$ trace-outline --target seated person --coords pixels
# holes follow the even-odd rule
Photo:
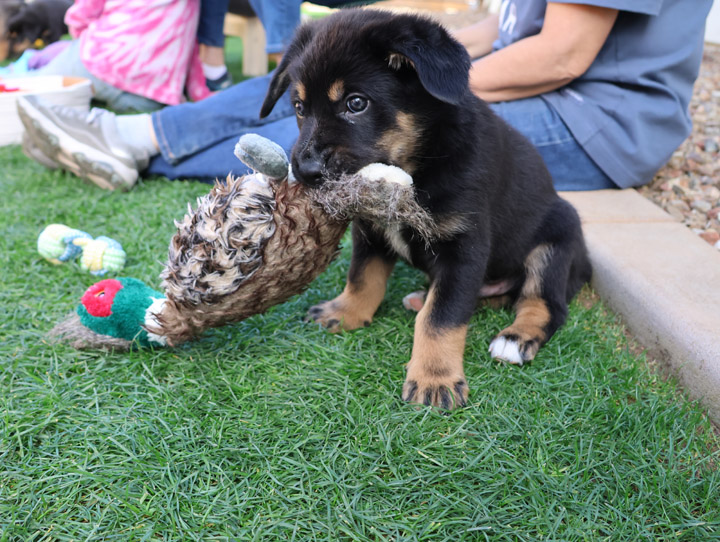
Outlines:
[[[184,93],[186,88],[192,100],[199,100],[209,95],[198,56],[196,38],[199,10],[199,3],[176,0],[153,0],[141,3],[104,0],[77,0],[64,17],[74,40],[47,65],[30,73],[41,75],[79,76],[90,79],[93,85],[95,99],[103,102],[116,111],[122,112],[155,110],[167,105],[174,105],[185,101]]]
[[[476,59],[470,71],[471,90],[490,103],[497,113],[532,141],[543,156],[558,190],[584,190],[647,184],[691,131],[688,107],[702,57],[704,23],[712,0],[699,0],[691,11],[680,1],[651,0],[618,11],[615,0],[595,0],[582,4],[540,0],[504,2],[501,14],[455,34]],[[43,138],[54,137],[60,142],[56,155],[44,157],[82,176],[89,176],[73,161],[81,151],[94,155],[100,170],[116,173],[125,189],[135,183],[139,173],[179,178],[222,179],[229,172],[244,173],[243,166],[235,158],[232,151],[239,135],[255,131],[290,149],[298,133],[293,109],[286,94],[266,119],[257,118],[269,81],[269,76],[242,82],[199,103],[178,105],[148,115],[118,117],[102,111],[87,118],[70,110],[46,105],[35,99],[20,99],[20,107],[43,128],[36,133],[28,126],[30,138],[43,150]]]

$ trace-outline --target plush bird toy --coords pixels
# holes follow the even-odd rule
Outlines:
[[[256,172],[239,178],[229,176],[225,182],[217,182],[209,194],[198,200],[196,209],[189,208],[170,244],[168,261],[160,276],[162,293],[133,278],[106,279],[93,285],[85,292],[75,314],[54,328],[50,333],[78,348],[126,349],[136,346],[175,346],[195,337],[208,328],[221,326],[260,313],[302,291],[327,267],[337,253],[339,242],[351,218],[360,217],[385,224],[409,224],[430,242],[436,229],[430,215],[416,201],[411,177],[398,167],[373,163],[356,174],[326,180],[316,189],[294,182],[284,149],[265,138],[252,134],[241,137],[234,153]]]

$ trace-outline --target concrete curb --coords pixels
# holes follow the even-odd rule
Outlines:
[[[692,398],[701,400],[713,420],[720,423],[720,253],[635,190],[610,190],[593,192],[565,192],[560,195],[575,206],[581,217],[591,259],[594,266],[593,286],[610,308],[619,313],[634,336],[664,363]]]

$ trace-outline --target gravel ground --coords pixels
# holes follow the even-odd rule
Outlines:
[[[668,164],[661,169],[650,184],[640,188],[639,192],[660,206],[678,220],[683,222],[706,241],[720,250],[720,46],[706,44],[700,75],[696,83],[690,107],[693,123],[693,132],[673,155]]]

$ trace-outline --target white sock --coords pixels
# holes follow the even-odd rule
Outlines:
[[[222,77],[227,71],[226,65],[214,66],[202,62],[203,73],[206,78],[210,80],[216,80]]]
[[[118,134],[121,140],[135,151],[144,152],[146,156],[153,156],[159,153],[152,132],[152,123],[150,114],[133,114],[131,115],[117,115],[116,117]]]

